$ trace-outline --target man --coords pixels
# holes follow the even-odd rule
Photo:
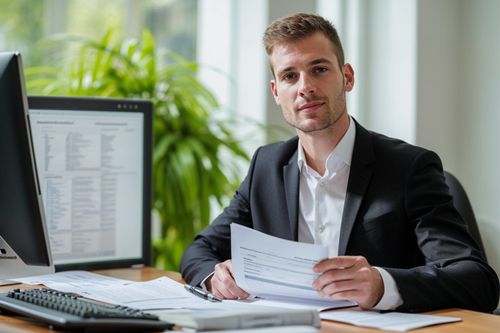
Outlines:
[[[285,120],[296,129],[297,137],[285,142],[263,146],[256,151],[246,177],[229,205],[219,217],[199,235],[185,252],[181,266],[183,277],[192,284],[204,286],[216,296],[227,299],[245,298],[249,295],[237,286],[232,275],[230,244],[230,223],[238,223],[280,238],[325,245],[329,248],[329,257],[315,265],[314,269],[319,275],[312,286],[321,294],[336,299],[352,299],[365,309],[421,311],[439,308],[458,307],[490,312],[498,305],[499,285],[497,274],[485,263],[484,257],[466,231],[459,215],[454,208],[444,179],[441,161],[435,153],[364,129],[346,111],[346,93],[352,90],[355,82],[353,67],[345,62],[341,44],[335,28],[322,17],[308,14],[296,14],[275,21],[265,30],[264,41],[273,74],[271,89],[277,104],[281,107]]]

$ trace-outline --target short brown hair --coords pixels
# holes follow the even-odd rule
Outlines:
[[[319,15],[303,13],[296,13],[273,21],[264,33],[263,40],[266,51],[268,55],[271,55],[275,45],[283,42],[297,41],[307,37],[317,32],[322,32],[331,41],[338,59],[339,66],[343,67],[345,59],[342,45],[336,29],[334,28],[333,24]]]

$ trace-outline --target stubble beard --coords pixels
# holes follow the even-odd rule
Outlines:
[[[324,118],[321,123],[314,126],[301,125],[299,120],[294,122],[284,117],[287,123],[299,131],[306,133],[311,133],[321,131],[334,126],[342,117],[347,111],[346,104],[346,96],[345,91],[343,88],[334,100],[334,104],[331,108],[334,110],[328,110]],[[325,103],[325,107],[329,106]]]

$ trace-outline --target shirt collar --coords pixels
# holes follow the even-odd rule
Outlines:
[[[354,147],[356,130],[354,122],[351,116],[348,120],[350,120],[348,129],[337,145],[332,151],[328,157],[326,161],[326,169],[330,169],[332,165],[336,161],[340,161],[344,163],[350,167],[352,159],[352,155]],[[302,171],[303,166],[307,165],[303,149],[300,139],[298,141],[298,160],[297,160],[299,171]]]

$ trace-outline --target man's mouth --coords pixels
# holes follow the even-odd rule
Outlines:
[[[313,112],[317,110],[320,107],[325,104],[323,101],[313,101],[315,102],[311,102],[301,105],[298,109],[299,112]]]

